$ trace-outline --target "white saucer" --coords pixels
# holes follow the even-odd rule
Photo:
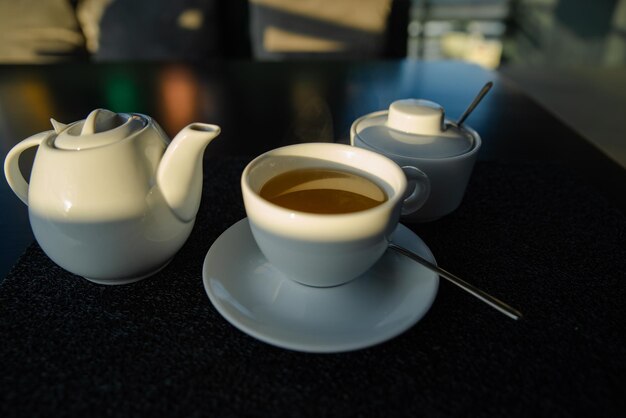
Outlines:
[[[258,248],[251,234],[246,217],[225,231],[213,244],[206,255],[203,267],[203,282],[210,300],[221,315],[234,326],[255,338],[278,347],[307,352],[339,352],[360,349],[385,341],[402,333],[422,318],[433,303],[438,289],[439,277],[419,264],[393,251],[388,251],[368,272],[346,284],[330,288],[315,288],[299,284],[290,280],[267,261]],[[422,240],[405,226],[399,225],[393,236],[393,241],[416,252],[435,264],[434,257]]]

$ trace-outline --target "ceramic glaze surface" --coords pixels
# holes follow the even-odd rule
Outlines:
[[[460,128],[444,117],[443,107],[429,101],[409,99],[393,102],[389,109],[372,113],[359,118],[352,124],[350,133],[351,145],[371,150],[386,156],[402,167],[412,167],[421,170],[427,177],[430,183],[430,195],[424,204],[420,209],[410,213],[404,213],[403,219],[409,221],[425,222],[437,219],[454,211],[461,203],[481,146],[481,138],[477,132],[465,125]]]
[[[356,277],[371,267],[385,251],[391,233],[395,230],[403,207],[422,203],[428,191],[427,187],[416,186],[411,196],[405,199],[406,176],[400,167],[388,158],[367,150],[334,143],[309,143],[283,147],[268,152],[254,159],[243,171],[241,185],[245,208],[250,221],[252,233],[262,252],[272,264],[294,280],[312,286],[326,287],[339,285]],[[357,212],[338,214],[319,214],[296,211],[273,204],[259,195],[260,188],[270,179],[291,170],[305,168],[334,168],[368,177],[384,190],[388,199],[375,207]]]
[[[308,352],[339,352],[359,349],[383,342],[398,335],[411,327],[423,317],[432,305],[438,289],[439,279],[437,275],[419,264],[395,252],[387,251],[371,269],[356,279],[340,286],[329,288],[316,288],[296,283],[269,262],[259,250],[251,234],[247,219],[243,219],[224,232],[212,245],[205,258],[203,268],[203,282],[209,298],[220,314],[234,326],[253,337],[270,344],[289,349]],[[424,242],[405,226],[399,224],[392,236],[392,241],[419,254],[434,263],[434,257]]]
[[[219,134],[219,126],[192,123],[171,142],[155,121],[144,115],[115,113],[97,109],[84,120],[68,125],[52,122],[58,131],[43,132],[23,141],[8,154],[5,163],[5,174],[9,183],[18,196],[28,205],[31,224],[36,239],[48,256],[63,268],[96,282],[108,284],[121,284],[138,280],[163,267],[185,242],[193,226],[201,195],[202,177],[202,154],[209,142]],[[28,185],[16,167],[20,152],[31,146],[38,147]]]

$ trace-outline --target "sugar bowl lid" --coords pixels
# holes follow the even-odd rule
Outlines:
[[[468,152],[473,148],[475,140],[470,132],[445,119],[444,109],[438,104],[431,101],[419,99],[406,99],[394,101],[387,110],[373,113],[356,120],[352,133],[369,146],[387,154],[392,154],[416,158],[447,158],[457,156]]]

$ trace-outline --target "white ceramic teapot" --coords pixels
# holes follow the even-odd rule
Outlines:
[[[101,284],[122,284],[136,281],[155,273],[166,265],[185,242],[191,232],[200,203],[202,187],[202,160],[204,149],[220,132],[219,126],[200,123],[189,124],[171,141],[152,118],[139,114],[115,113],[97,108],[86,119],[66,125],[51,120],[55,130],[38,133],[17,144],[6,156],[4,169],[8,183],[19,198],[28,205],[31,227],[40,246],[51,259],[66,270]],[[25,149],[39,146],[35,157],[29,183],[23,177],[18,166],[19,156]]]

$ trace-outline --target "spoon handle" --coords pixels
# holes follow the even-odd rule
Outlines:
[[[493,86],[493,82],[490,81],[485,84],[471,103],[468,107],[460,117],[456,123],[459,128],[467,118],[474,110]]]
[[[496,298],[447,271],[435,265],[413,252],[405,248],[393,243],[389,243],[389,247],[403,255],[408,257],[421,264],[427,268],[437,273],[441,276],[487,304],[513,319],[516,320],[523,318],[522,313]]]

